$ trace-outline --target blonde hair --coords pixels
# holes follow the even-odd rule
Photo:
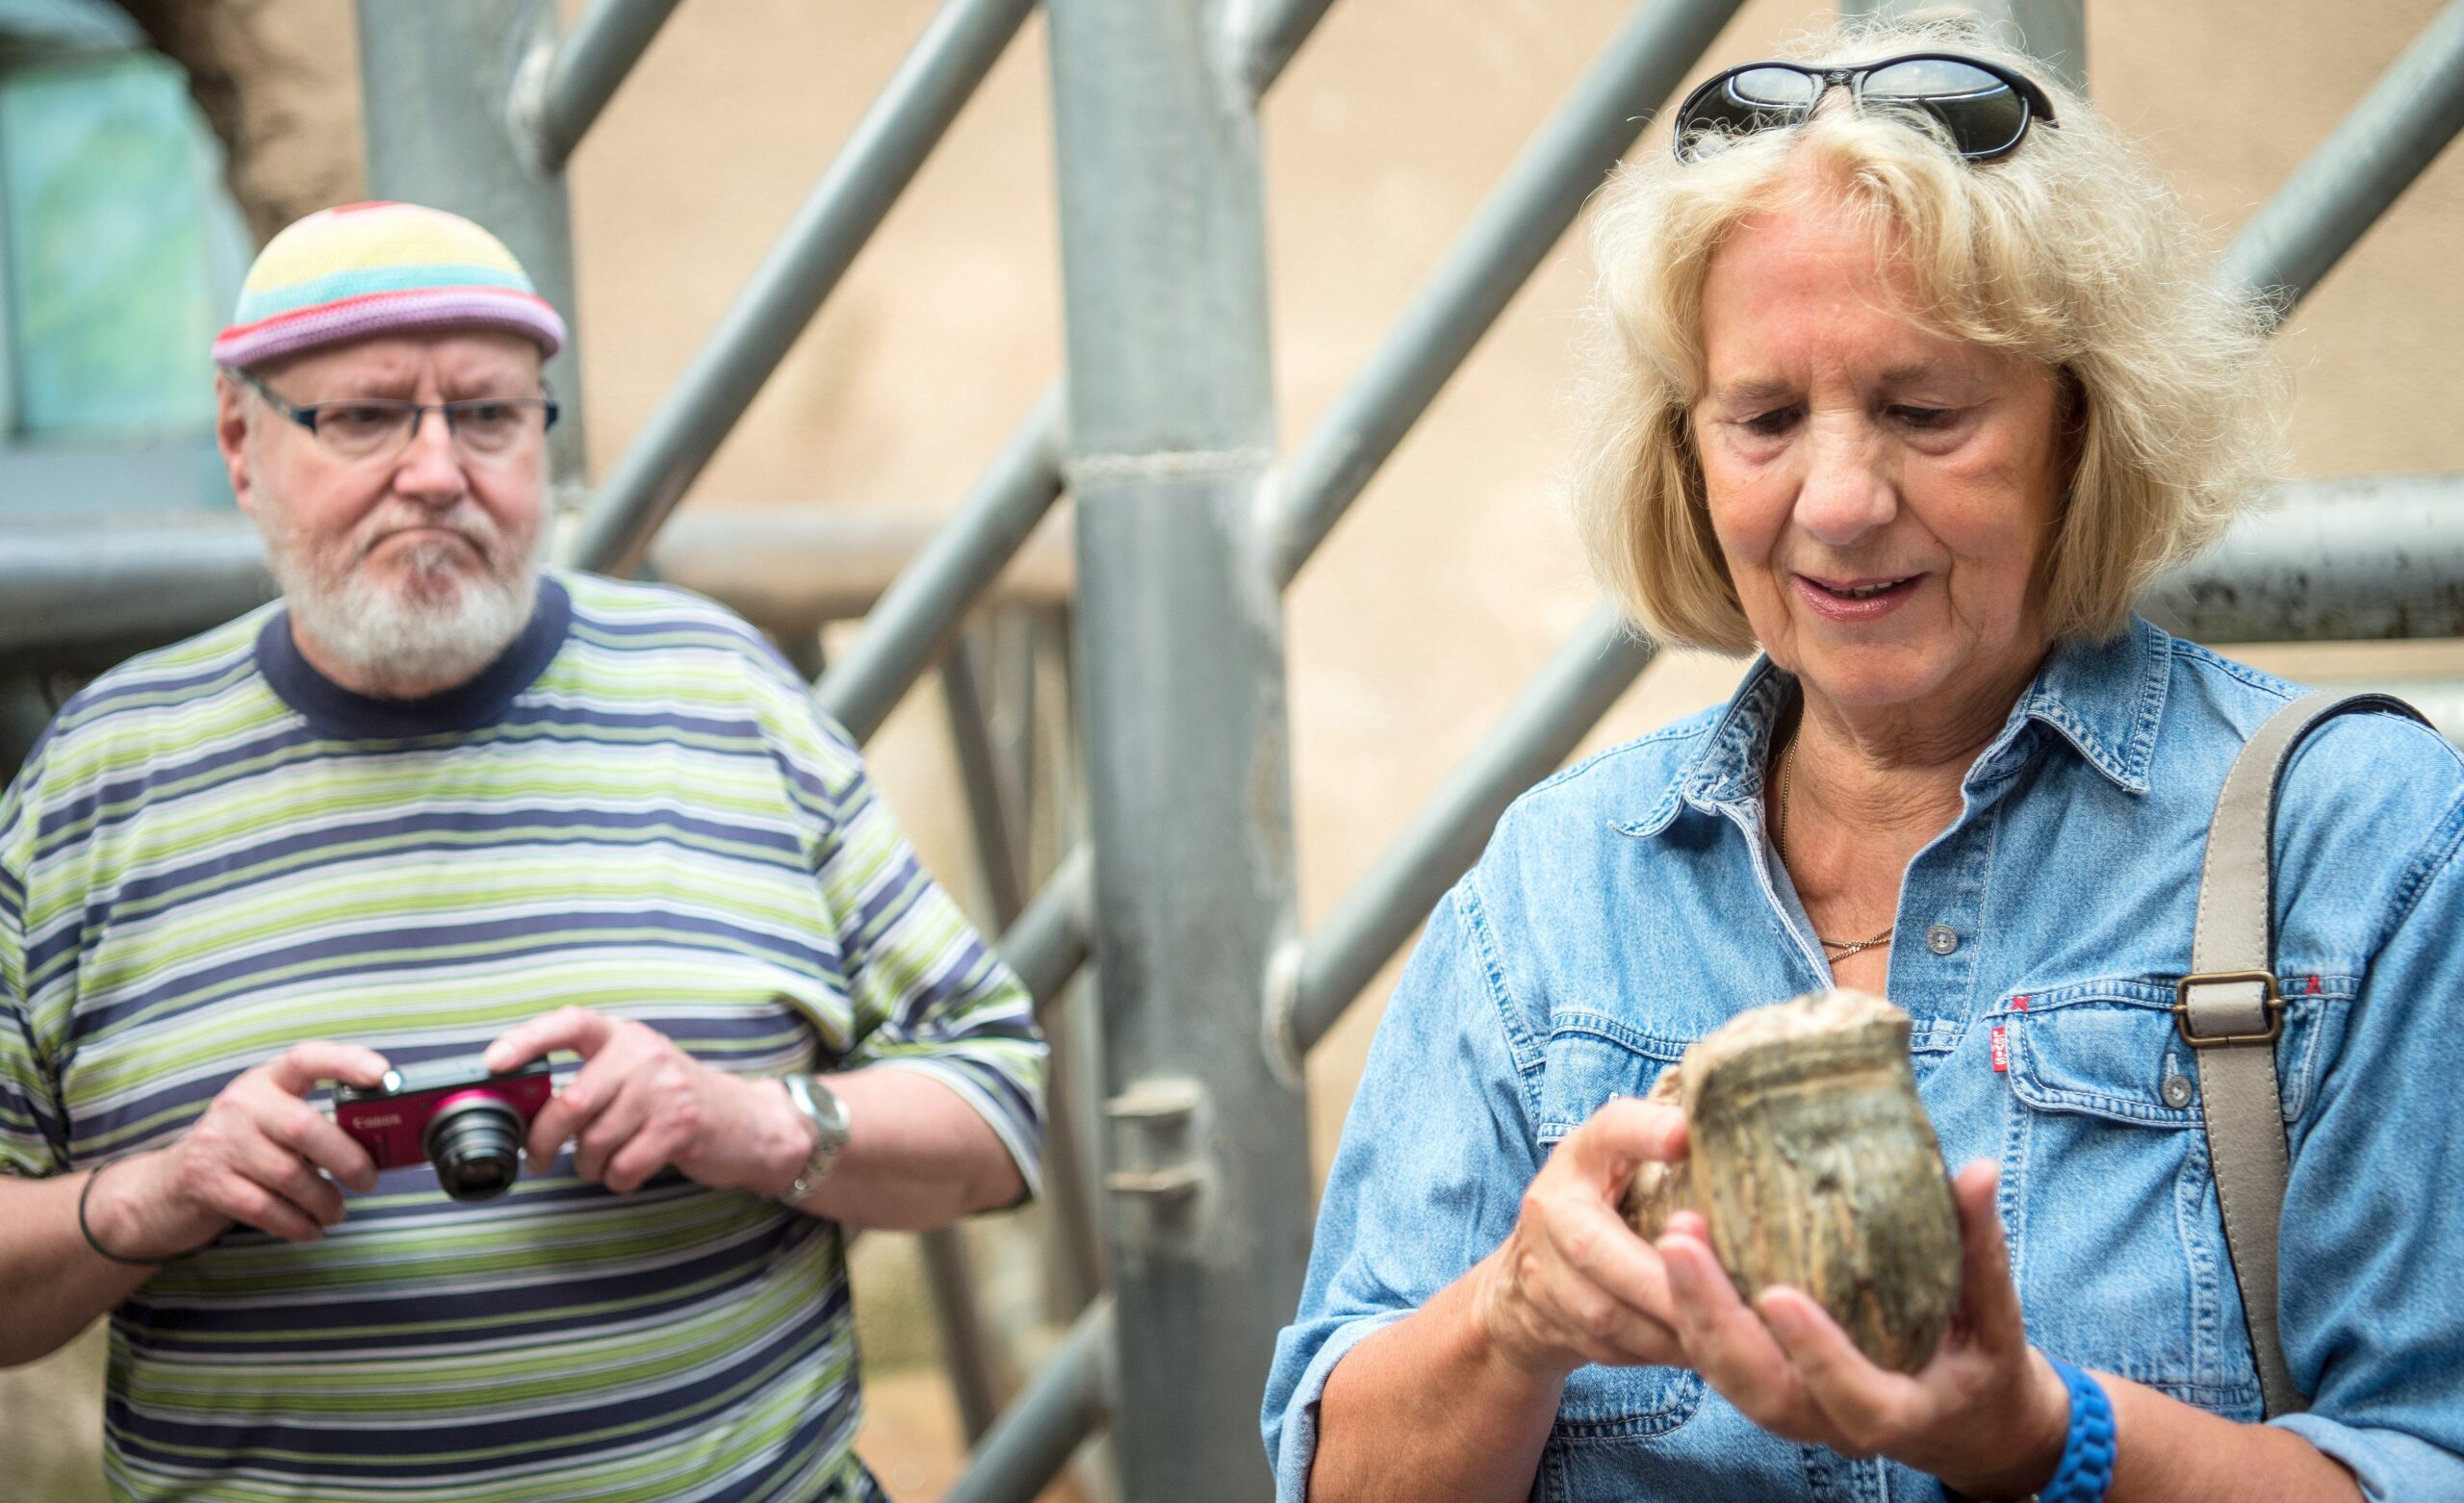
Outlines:
[[[2040,82],[2054,99],[2058,129],[2037,125],[2014,153],[1982,164],[1960,160],[1929,120],[1858,115],[1835,92],[1805,125],[1740,137],[1688,165],[1658,151],[1618,171],[1595,223],[1597,289],[1587,439],[1575,478],[1576,516],[1600,580],[1647,631],[1666,641],[1741,654],[1755,646],[1708,520],[1688,416],[1704,386],[1701,293],[1712,259],[1740,222],[1803,197],[1808,180],[1872,225],[1877,253],[1897,259],[1914,288],[1916,316],[1940,331],[2033,361],[2058,378],[2075,462],[2044,567],[2046,624],[2053,637],[2112,635],[2151,574],[2201,549],[2275,471],[2280,449],[2279,381],[2264,351],[2272,313],[2262,297],[2223,282],[2176,199],[2137,151],[2041,67],[1964,26],[1885,24],[1814,38],[1791,54],[1810,64],[1841,64],[1944,47],[2000,63]]]

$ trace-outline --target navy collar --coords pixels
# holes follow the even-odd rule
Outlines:
[[[275,693],[323,736],[344,740],[400,739],[467,732],[497,723],[517,697],[534,681],[562,648],[572,621],[571,597],[559,580],[542,575],[529,621],[505,650],[475,677],[455,687],[417,700],[394,700],[361,694],[333,682],[306,660],[292,634],[287,607],[273,611],[260,630],[254,649],[258,667]]]
[[[2056,645],[2014,706],[2002,729],[1979,756],[1966,780],[1970,788],[2015,773],[2028,754],[2021,734],[2032,722],[2057,732],[2056,738],[2127,794],[2145,794],[2169,681],[2170,637],[2135,615],[2120,633],[2101,643],[2070,639]],[[1664,829],[1683,806],[1707,813],[1760,798],[1775,726],[1795,693],[1795,678],[1758,655],[1700,746],[1648,812],[1616,828],[1628,834],[1646,837]]]

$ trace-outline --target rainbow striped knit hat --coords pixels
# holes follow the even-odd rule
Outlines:
[[[220,368],[243,369],[321,346],[403,331],[453,328],[498,329],[528,337],[552,356],[565,341],[565,325],[553,308],[538,295],[518,261],[494,235],[462,217],[418,205],[376,202],[319,211],[281,230],[260,252],[244,282],[233,322],[213,341],[212,358]]]

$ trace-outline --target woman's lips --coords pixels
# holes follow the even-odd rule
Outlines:
[[[1842,580],[1820,580],[1802,574],[1792,575],[1798,594],[1810,608],[1824,619],[1846,624],[1862,624],[1878,621],[1897,611],[1911,599],[1924,575],[1870,576]]]

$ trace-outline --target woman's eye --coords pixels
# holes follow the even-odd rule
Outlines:
[[[1742,420],[1740,425],[1749,433],[1762,437],[1780,437],[1794,427],[1800,410],[1793,405],[1770,410]]]
[[[1905,426],[1920,431],[1936,431],[1949,426],[1957,416],[1956,410],[1905,404],[1900,404],[1889,409],[1892,416]]]

